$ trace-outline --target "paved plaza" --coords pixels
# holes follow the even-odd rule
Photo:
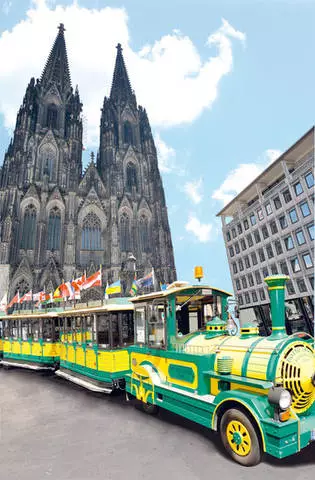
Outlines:
[[[86,391],[52,375],[48,376],[40,373],[14,369],[8,370],[0,369],[0,476],[1,480],[42,480],[50,477],[56,480],[102,480],[106,479],[187,480],[211,479],[222,480],[226,478],[263,480],[267,479],[288,480],[304,480],[313,478],[315,469],[315,444],[298,455],[282,461],[267,457],[259,466],[252,468],[240,467],[226,457],[215,434],[197,425],[164,411],[156,417],[146,415],[124,401],[124,396],[114,396],[106,397]]]

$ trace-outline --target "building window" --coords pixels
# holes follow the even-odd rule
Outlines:
[[[236,229],[234,228],[232,228],[232,237],[235,238],[236,238],[237,233],[236,235]]]
[[[272,213],[272,208],[270,203],[267,203],[265,206],[266,212],[268,216]]]
[[[308,231],[310,239],[313,240],[314,240],[314,224],[311,224],[307,226]]]
[[[127,177],[127,190],[128,192],[132,192],[132,190],[133,186],[136,190],[137,192],[137,171],[136,167],[132,162],[128,163],[126,171]]]
[[[308,188],[310,188],[314,186],[314,176],[312,172],[309,172],[305,177],[306,185],[307,183]]]
[[[249,224],[247,219],[245,219],[243,223],[244,225],[245,230],[247,230],[249,228]]]
[[[258,261],[257,260],[257,256],[255,252],[254,251],[251,255],[253,265],[257,265]]]
[[[314,265],[313,264],[311,257],[309,253],[307,253],[302,255],[304,263],[306,268],[310,268]]]
[[[280,272],[285,275],[289,275],[289,272],[288,267],[286,261],[282,261],[282,263],[281,261],[279,265],[280,269]]]
[[[269,259],[273,258],[274,255],[273,252],[271,244],[268,244],[266,247],[267,254]]]
[[[307,291],[307,289],[304,279],[297,279],[297,284],[300,292],[303,293]]]
[[[99,219],[95,213],[91,212],[85,218],[83,222],[82,230],[81,247],[84,250],[91,250],[89,251],[97,250],[102,250],[101,243],[101,225]]]
[[[240,223],[237,225],[238,233],[241,234],[242,234],[242,227]]]
[[[287,221],[285,215],[284,215],[280,217],[279,218],[279,222],[282,229],[284,229],[288,226]]]
[[[123,213],[120,219],[120,247],[122,251],[126,251],[130,250],[130,223],[128,215],[125,213]]]
[[[269,236],[268,230],[266,225],[265,224],[262,228],[262,232],[264,240],[265,238],[266,240]]]
[[[233,257],[234,255],[234,250],[232,245],[231,247],[230,245],[229,250],[230,257]]]
[[[231,236],[229,231],[226,233],[227,241],[230,241],[231,240]]]
[[[238,263],[239,265],[239,270],[242,271],[244,270],[243,260],[242,262],[241,258]]]
[[[249,247],[253,246],[253,240],[251,234],[249,234],[246,236],[248,244]]]
[[[306,242],[304,234],[302,230],[300,230],[295,233],[298,245],[302,245]]]
[[[47,115],[46,126],[49,128],[53,129],[57,129],[57,114],[58,114],[56,105],[52,104],[50,104],[47,108]]]
[[[271,267],[271,271],[272,275],[277,275],[278,273],[277,267],[276,264],[272,264]]]
[[[48,250],[58,250],[60,249],[61,231],[61,215],[60,211],[56,206],[55,208],[51,210],[50,215],[49,213],[48,227],[47,246]]]
[[[250,304],[250,296],[248,292],[245,292],[245,300],[246,304]]]
[[[243,300],[242,295],[238,295],[238,301],[239,305],[243,305]]]
[[[293,273],[296,273],[300,271],[301,269],[299,262],[298,257],[293,257],[295,258],[292,258],[290,262],[291,262],[291,266]]]
[[[254,226],[256,223],[256,219],[255,214],[251,214],[250,217],[250,221],[252,226]]]
[[[250,286],[254,286],[254,281],[253,276],[250,272],[250,274],[248,274],[248,281]]]
[[[303,217],[306,217],[310,215],[310,213],[311,213],[307,202],[302,202],[304,203],[300,204],[300,208],[302,212]]]
[[[261,241],[260,235],[258,230],[255,230],[254,234],[255,242],[258,243]]]
[[[130,123],[131,122],[126,121],[124,124],[124,143],[127,144],[133,145],[134,144],[133,131],[132,127]]]
[[[30,205],[25,209],[23,225],[23,230],[21,244],[21,249],[34,249],[35,247],[36,220],[36,208],[32,205]]]
[[[250,268],[250,261],[248,256],[245,256],[244,259],[246,268]]]
[[[143,215],[140,219],[139,226],[139,233],[141,250],[144,252],[148,252],[149,250],[149,234],[148,219],[144,216]]]
[[[258,250],[259,257],[261,262],[264,262],[265,261],[265,257],[263,249],[262,248]]]
[[[276,197],[275,197],[273,201],[274,201],[274,203],[276,210],[280,209],[282,205],[279,196],[278,196]]]
[[[232,264],[232,269],[234,274],[236,274],[238,272],[236,263],[234,261]]]
[[[270,227],[272,234],[276,234],[278,231],[278,229],[275,221],[273,221],[270,223]]]
[[[294,184],[294,188],[296,196],[299,196],[302,192],[303,194],[303,189],[301,184],[300,182],[296,182],[298,183]]]
[[[241,290],[241,286],[240,281],[239,279],[236,279],[236,288],[238,291]]]
[[[285,190],[282,194],[284,198],[285,203],[289,203],[292,199],[292,197],[288,188],[287,190]]]
[[[258,301],[256,292],[254,290],[252,293],[252,298],[253,302],[257,302]]]
[[[285,245],[287,250],[290,250],[295,247],[294,246],[293,240],[291,235],[290,235],[284,239]]]
[[[296,214],[296,209],[294,208],[289,211],[289,214],[291,221],[292,224],[296,223],[298,221],[297,212]]]
[[[282,247],[281,242],[280,240],[276,240],[275,243],[275,248],[278,255],[282,254],[283,252],[283,251]]]
[[[269,276],[268,268],[266,267],[265,266],[262,270],[263,276],[263,278],[265,278]]]
[[[263,213],[262,208],[259,208],[257,211],[257,215],[259,220],[263,220],[264,216]]]
[[[239,254],[240,252],[240,248],[238,242],[236,242],[235,245],[235,250],[236,254]]]
[[[260,299],[261,299],[262,301],[266,299],[264,289],[260,289],[259,292]]]
[[[241,278],[243,288],[246,289],[247,287],[247,282],[246,277],[242,277],[242,280]]]
[[[287,280],[286,286],[288,294],[291,295],[295,294],[295,290],[293,284],[293,283],[290,279],[288,282]]]
[[[246,249],[246,244],[244,239],[241,239],[240,242],[242,250],[243,251],[247,250]]]
[[[262,282],[261,276],[259,271],[257,271],[259,270],[255,271],[255,275],[256,281],[257,284],[261,284]]]
[[[309,276],[309,280],[312,290],[314,290],[314,276],[310,277]]]

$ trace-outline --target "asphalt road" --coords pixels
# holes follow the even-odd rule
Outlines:
[[[155,417],[149,416],[125,403],[123,396],[103,396],[86,391],[54,376],[47,376],[40,373],[14,369],[8,370],[0,369],[0,480],[43,480],[50,477],[56,480],[102,480],[106,479],[187,480],[220,480],[225,478],[259,480],[302,480],[315,478],[315,444],[297,455],[281,462],[267,456],[258,467],[246,468],[239,466],[226,457],[215,434],[184,419],[164,411]]]

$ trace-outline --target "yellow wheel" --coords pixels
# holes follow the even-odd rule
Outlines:
[[[241,411],[237,409],[229,409],[223,415],[220,424],[220,431],[222,443],[229,454],[235,461],[245,466],[251,466],[256,465],[261,461],[262,453],[261,442],[255,427],[251,419]]]

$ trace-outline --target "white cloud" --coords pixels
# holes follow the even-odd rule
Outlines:
[[[11,9],[12,5],[12,1],[8,0],[4,0],[2,4],[2,10],[5,15],[8,15]]]
[[[170,173],[175,167],[175,163],[176,153],[173,147],[167,145],[161,138],[159,133],[154,135],[154,139],[157,151],[158,160],[159,168],[160,172],[166,173]]]
[[[235,169],[229,172],[221,186],[213,192],[212,197],[214,199],[220,201],[225,205],[229,203],[232,199],[246,187],[258,176],[259,176],[266,167],[280,156],[282,152],[279,150],[268,149],[263,155],[260,163],[246,163],[238,165]]]
[[[132,85],[137,95],[138,102],[146,107],[152,126],[161,128],[191,122],[198,117],[204,109],[211,107],[218,94],[218,88],[221,78],[230,72],[233,64],[232,45],[233,40],[244,42],[246,35],[234,29],[225,19],[217,31],[209,36],[207,43],[209,47],[216,47],[217,51],[206,60],[202,60],[192,40],[178,31],[173,31],[157,40],[152,44],[147,44],[137,52],[131,49],[126,9],[109,7],[89,9],[80,6],[75,2],[67,6],[52,6],[44,0],[34,0],[33,5],[25,14],[25,18],[8,31],[3,32],[0,38],[0,61],[2,68],[0,83],[0,112],[3,113],[6,127],[14,128],[16,114],[31,75],[39,78],[57,32],[57,25],[61,22],[65,24],[68,55],[73,85],[78,84],[83,104],[83,112],[87,120],[88,129],[86,143],[90,145],[98,145],[100,110],[104,96],[109,94],[116,53],[115,45],[119,42],[123,45],[125,58]]]
[[[184,190],[187,195],[192,201],[193,203],[198,204],[201,202],[203,197],[200,191],[202,187],[202,178],[199,179],[194,181],[188,182],[184,185]]]
[[[202,224],[199,219],[195,216],[194,215],[190,215],[187,223],[185,226],[186,231],[193,233],[196,237],[201,243],[206,243],[210,241],[211,239],[211,235],[213,228],[212,224]]]

